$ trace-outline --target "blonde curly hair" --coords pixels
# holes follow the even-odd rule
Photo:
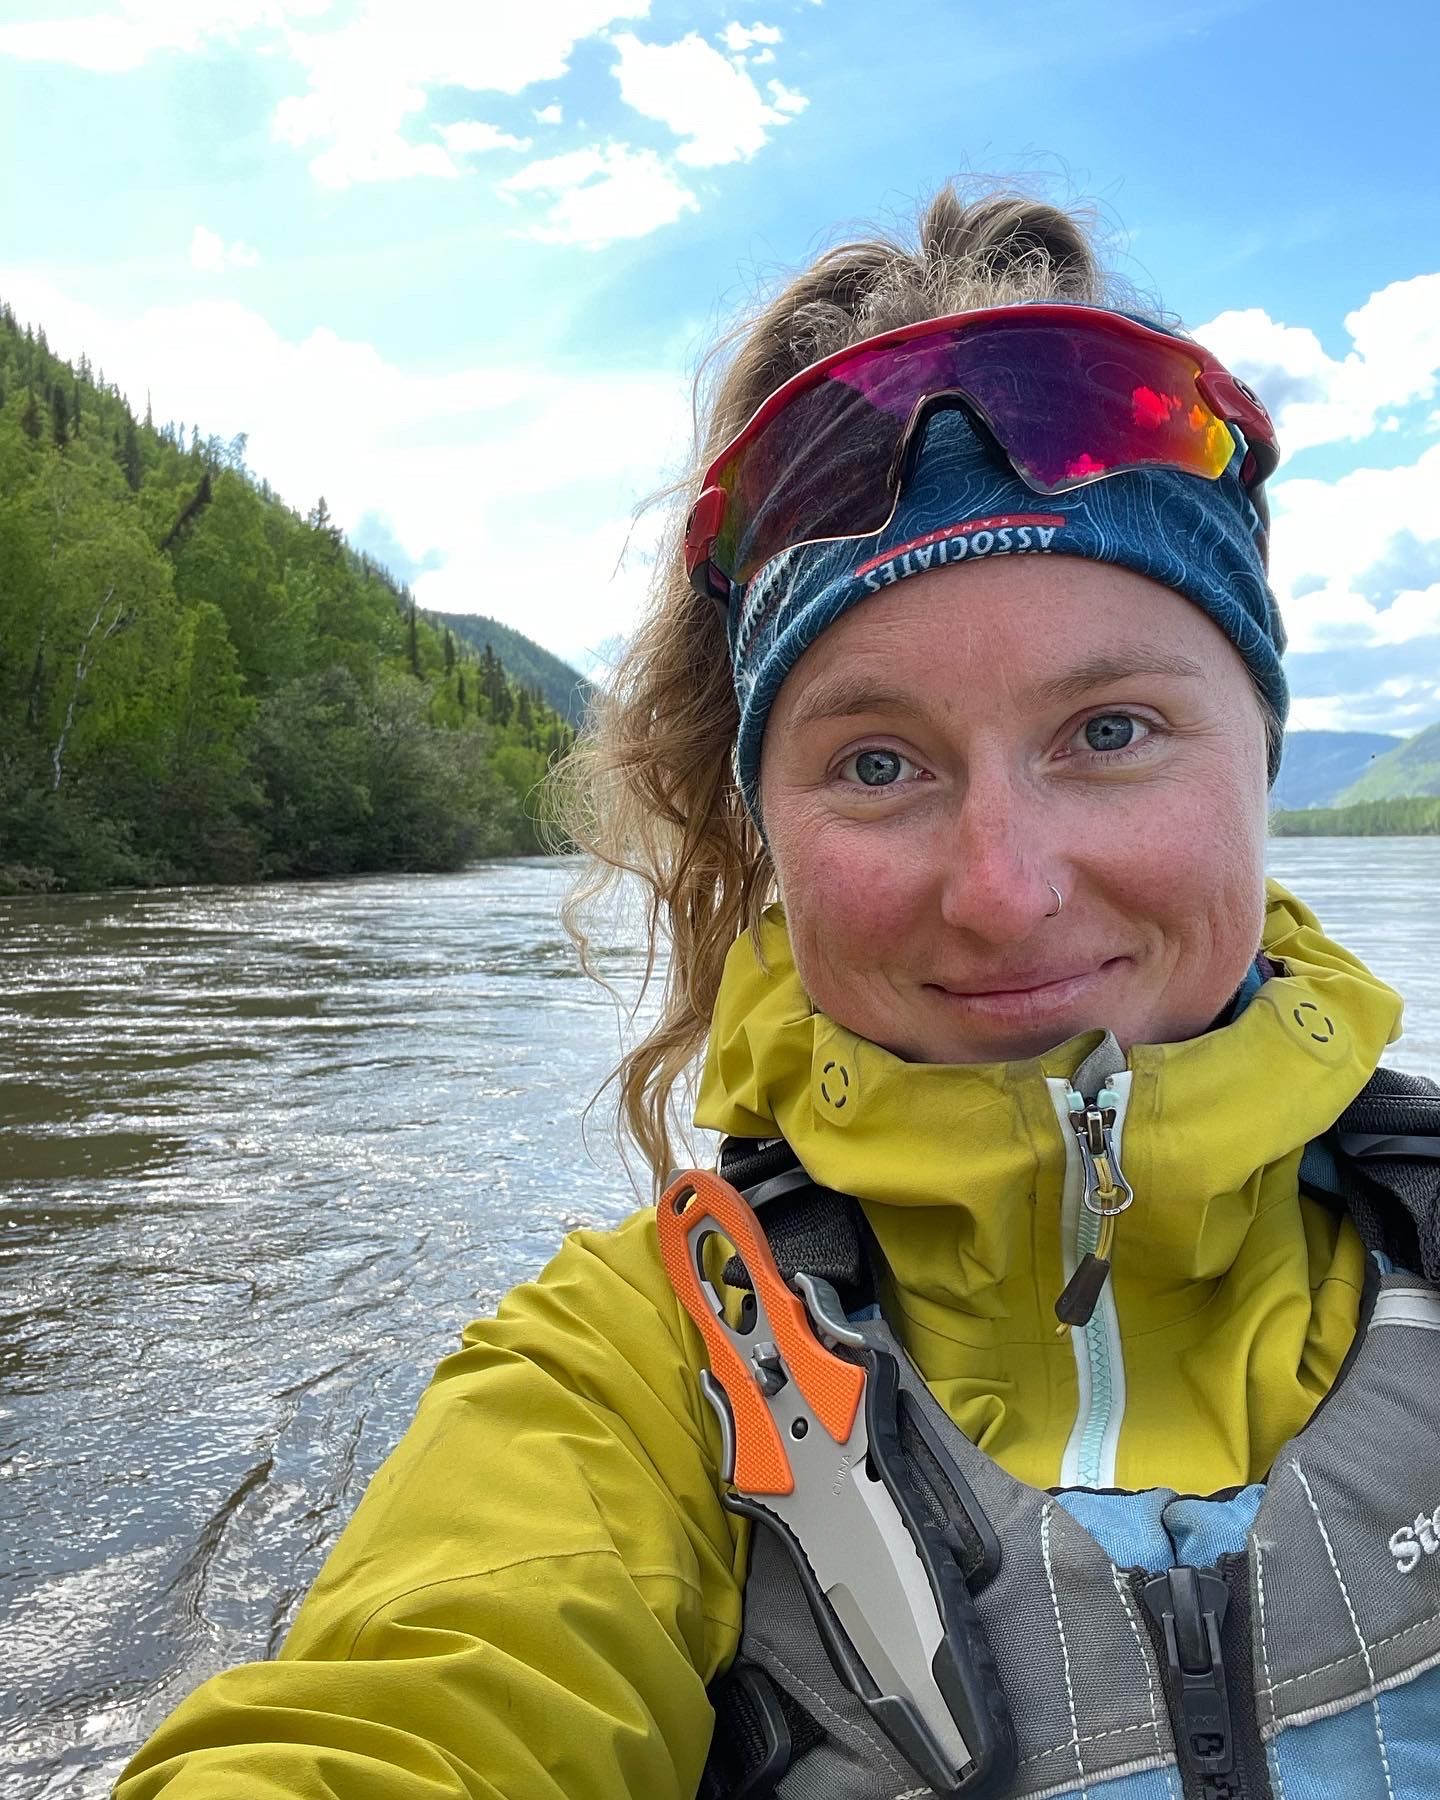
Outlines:
[[[702,363],[695,385],[695,453],[690,473],[664,495],[672,502],[648,607],[612,678],[595,700],[584,730],[556,776],[557,811],[563,830],[590,859],[563,906],[563,920],[588,972],[596,975],[591,924],[623,876],[638,877],[645,892],[646,987],[669,946],[658,1017],[612,1071],[622,1126],[661,1183],[670,1167],[677,1100],[706,1041],[727,952],[742,931],[753,931],[774,891],[774,868],[734,783],[731,756],[739,721],[724,628],[718,608],[696,599],[682,561],[684,519],[704,468],[774,389],[808,364],[871,335],[939,315],[997,304],[1046,299],[1135,307],[1128,285],[1102,269],[1093,218],[1011,191],[966,197],[950,182],[922,206],[911,243],[884,234],[831,248],[723,337]]]

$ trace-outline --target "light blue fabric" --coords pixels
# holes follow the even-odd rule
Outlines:
[[[1432,1669],[1403,1685],[1333,1717],[1284,1729],[1269,1747],[1272,1786],[1286,1800],[1382,1800],[1429,1800],[1440,1794],[1440,1669]]]
[[[1173,1489],[1155,1489],[1130,1495],[1071,1488],[1056,1495],[1057,1504],[1064,1508],[1090,1535],[1114,1564],[1121,1569],[1140,1568],[1158,1574],[1175,1565],[1174,1549],[1162,1517],[1164,1507],[1176,1497]]]
[[[1410,1795],[1440,1796],[1440,1669],[1432,1669],[1405,1685],[1378,1696],[1378,1703],[1390,1776],[1397,1800],[1407,1800]]]
[[[1223,1555],[1242,1553],[1265,1490],[1263,1484],[1254,1484],[1233,1495],[1215,1499],[1177,1495],[1173,1489],[1163,1488],[1131,1494],[1075,1489],[1058,1493],[1057,1502],[1083,1527],[1118,1568],[1140,1568],[1157,1575],[1176,1565],[1209,1568]]]
[[[1265,1485],[1257,1482],[1224,1499],[1205,1499],[1187,1495],[1173,1501],[1165,1511],[1165,1523],[1174,1546],[1176,1564],[1204,1569],[1214,1566],[1222,1556],[1239,1554],[1245,1551],[1249,1534],[1265,1492]]]

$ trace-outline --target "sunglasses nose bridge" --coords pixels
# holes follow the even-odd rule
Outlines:
[[[949,411],[959,411],[983,448],[1004,466],[1018,470],[1013,459],[1000,443],[990,423],[972,397],[961,388],[953,387],[920,395],[902,431],[889,473],[893,501],[897,503],[918,462],[930,425],[939,414]]]

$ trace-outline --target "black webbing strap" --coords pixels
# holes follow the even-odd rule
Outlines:
[[[861,1212],[855,1199],[811,1182],[791,1147],[782,1139],[761,1141],[729,1138],[722,1144],[718,1171],[756,1207],[777,1266],[787,1281],[802,1270],[833,1284],[848,1314],[870,1304],[874,1297],[874,1283]],[[753,1285],[740,1257],[729,1259],[722,1276],[730,1286],[748,1289]]]
[[[696,1800],[764,1800],[794,1761],[825,1738],[825,1730],[756,1664],[738,1659],[708,1692],[715,1715],[714,1737]]]
[[[1321,1197],[1341,1199],[1366,1247],[1387,1256],[1398,1267],[1440,1282],[1440,1086],[1426,1078],[1382,1067],[1321,1141],[1334,1157],[1339,1185],[1338,1197],[1321,1192]]]

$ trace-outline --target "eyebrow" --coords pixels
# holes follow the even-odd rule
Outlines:
[[[1068,670],[1035,683],[1022,697],[1026,703],[1041,706],[1063,703],[1119,681],[1150,675],[1202,680],[1205,672],[1200,665],[1183,655],[1138,649],[1095,654]],[[918,714],[921,710],[913,693],[858,672],[841,672],[813,684],[797,701],[789,723],[793,731],[827,720],[877,713]]]
[[[1205,672],[1201,666],[1184,655],[1137,648],[1131,651],[1098,653],[1065,672],[1035,683],[1026,693],[1025,698],[1036,705],[1055,704],[1079,698],[1096,689],[1139,676],[1156,676],[1203,680]]]
[[[790,720],[790,728],[794,730],[827,720],[880,712],[916,714],[920,710],[913,694],[901,688],[881,683],[861,672],[843,672],[813,683],[797,701]]]

